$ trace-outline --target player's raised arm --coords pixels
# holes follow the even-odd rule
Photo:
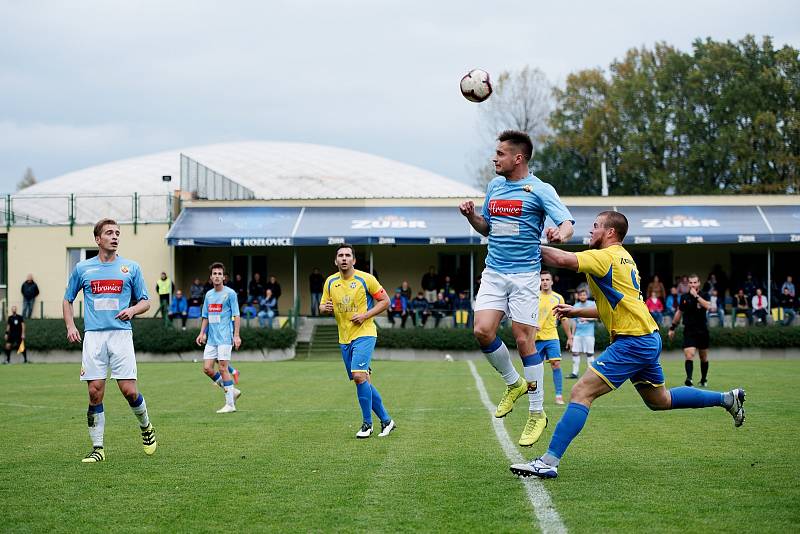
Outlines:
[[[549,243],[566,243],[570,240],[574,233],[574,228],[572,220],[565,220],[557,227],[548,227],[545,231],[545,235]]]
[[[544,264],[556,267],[568,269],[574,271],[578,271],[578,261],[577,257],[574,253],[547,246],[542,246],[541,248],[542,260]]]
[[[475,206],[473,201],[469,200],[463,202],[459,205],[459,209],[462,215],[466,217],[471,226],[480,234],[488,237],[490,229],[489,225],[485,218],[482,215],[475,212]]]

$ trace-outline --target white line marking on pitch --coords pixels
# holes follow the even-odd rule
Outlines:
[[[536,478],[520,478],[525,488],[529,500],[533,508],[541,529],[542,533],[566,533],[567,529],[560,517],[542,481]],[[467,362],[476,384],[482,402],[490,414],[492,425],[498,440],[506,456],[511,463],[521,463],[527,461],[519,452],[514,445],[501,419],[495,418],[493,415],[495,408],[490,399],[483,382],[473,362],[468,360]]]

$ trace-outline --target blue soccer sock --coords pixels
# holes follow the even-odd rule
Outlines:
[[[356,385],[357,395],[362,414],[363,421],[369,424],[372,424],[372,420],[371,411],[373,399],[372,398],[372,387],[370,383],[366,381]]]
[[[228,364],[228,371],[231,375],[232,374],[236,371],[234,367],[230,364]]]
[[[555,395],[560,396],[563,392],[563,375],[562,370],[559,366],[559,368],[553,368],[553,378]]]
[[[562,417],[556,426],[555,430],[548,447],[547,453],[543,456],[543,460],[550,465],[558,465],[560,459],[572,441],[581,431],[588,417],[589,412],[589,408],[579,403],[570,402]]]
[[[708,391],[691,387],[681,386],[669,390],[671,397],[671,409],[700,408],[719,406],[723,406],[724,400],[724,393],[718,392]]]
[[[371,388],[372,400],[372,411],[377,415],[381,422],[387,422],[392,419],[389,415],[382,402],[382,398],[378,391],[374,385],[370,384]]]

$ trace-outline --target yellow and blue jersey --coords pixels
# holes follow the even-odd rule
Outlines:
[[[322,302],[326,302],[330,299],[333,303],[334,313],[338,328],[340,344],[348,344],[358,338],[368,336],[377,337],[377,329],[371,317],[359,325],[351,321],[352,315],[365,313],[374,306],[374,301],[385,291],[373,275],[356,269],[353,276],[344,280],[339,272],[327,277],[323,289]]]
[[[620,245],[614,245],[604,249],[577,252],[578,272],[585,273],[592,293],[595,297],[596,304],[600,318],[611,334],[612,340],[618,335],[642,336],[650,334],[658,329],[642,298],[640,288],[640,278],[636,265],[629,253]]]
[[[564,297],[552,290],[549,294],[540,293],[539,300],[539,329],[535,339],[536,341],[549,340],[559,340],[557,329],[557,320],[552,311],[556,305],[565,303]]]

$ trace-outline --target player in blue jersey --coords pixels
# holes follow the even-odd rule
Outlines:
[[[132,334],[131,319],[149,309],[149,298],[139,264],[118,256],[120,229],[113,219],[102,219],[94,227],[94,235],[99,251],[96,257],[78,263],[70,275],[63,302],[63,317],[66,325],[68,342],[81,343],[81,335],[75,325],[73,303],[78,293],[83,290],[85,315],[81,373],[79,378],[88,384],[89,404],[87,415],[89,435],[94,449],[81,461],[87,463],[105,461],[104,440],[105,417],[103,403],[105,384],[109,371],[139,422],[144,452],[152,456],[157,446],[155,432],[149,418],[146,403],[137,386],[137,371]],[[129,306],[133,298],[136,304]]]
[[[488,252],[475,305],[474,334],[488,360],[503,378],[507,387],[494,415],[502,418],[512,411],[515,400],[525,393],[529,394],[530,414],[520,441],[531,444],[537,442],[548,422],[543,407],[543,357],[537,353],[534,342],[538,324],[540,277],[540,241],[547,215],[558,226],[545,229],[545,236],[550,243],[568,242],[573,233],[573,218],[560,200],[554,188],[531,174],[528,167],[533,147],[530,137],[523,132],[505,131],[499,135],[494,162],[498,176],[488,184],[482,212],[478,214],[472,201],[461,202],[459,209],[478,233],[488,237]],[[514,368],[507,347],[497,336],[497,330],[505,315],[511,319],[513,332],[524,369],[523,379]]]
[[[237,351],[241,345],[240,330],[240,315],[236,291],[224,285],[224,264],[215,261],[210,267],[210,279],[214,287],[206,293],[202,309],[202,320],[200,332],[196,339],[198,345],[206,344],[204,351],[204,373],[225,391],[225,405],[217,413],[236,412],[235,401],[242,393],[235,388],[229,365],[234,347]],[[218,371],[214,370],[215,360],[218,365]]]
[[[745,392],[740,388],[725,392],[714,392],[682,386],[667,390],[659,359],[662,343],[658,328],[641,297],[639,272],[631,256],[621,245],[628,230],[628,221],[624,215],[615,211],[603,211],[596,217],[590,236],[590,250],[574,253],[548,247],[542,247],[543,260],[545,264],[585,273],[592,292],[596,299],[596,308],[587,307],[579,308],[564,304],[557,305],[554,312],[557,317],[575,317],[600,318],[611,334],[612,343],[593,363],[572,389],[570,402],[556,427],[546,453],[529,463],[515,464],[509,468],[516,475],[555,479],[561,458],[571,442],[584,427],[593,400],[620,387],[629,379],[650,410],[667,410],[689,408],[724,407],[732,416],[736,427],[742,426],[745,418],[744,408]]]
[[[580,359],[582,353],[586,355],[587,365],[591,365],[594,361],[595,328],[596,319],[578,316],[574,320],[574,330],[572,348],[572,373],[566,377],[573,380],[579,378]],[[583,287],[579,287],[576,293],[577,298],[573,307],[577,309],[596,307],[594,303],[588,299],[588,291]]]

